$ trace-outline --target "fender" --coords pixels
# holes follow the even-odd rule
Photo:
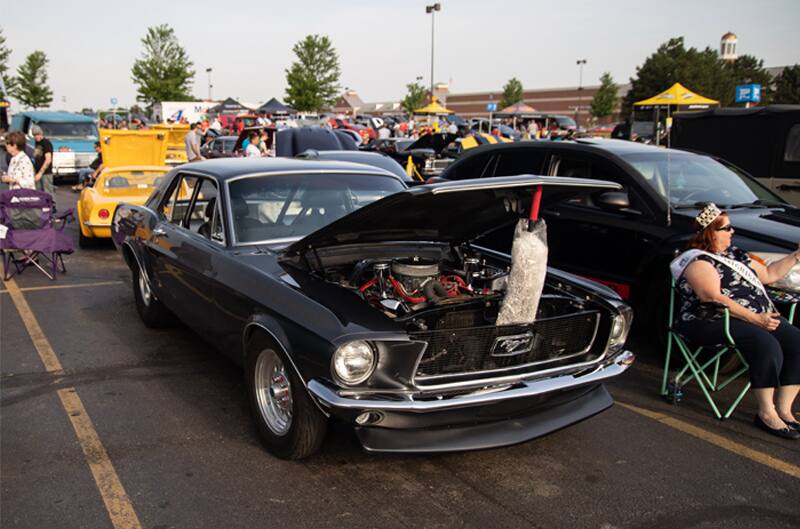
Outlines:
[[[270,316],[265,314],[254,314],[244,327],[242,334],[242,362],[243,366],[247,352],[245,348],[247,340],[254,330],[258,328],[269,334],[288,359],[295,373],[303,385],[307,393],[320,411],[324,416],[329,417],[330,415],[329,411],[323,408],[316,398],[308,389],[308,384],[295,363],[290,352],[290,343],[285,333],[278,322]]]

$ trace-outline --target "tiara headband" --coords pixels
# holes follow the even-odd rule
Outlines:
[[[700,229],[704,229],[709,225],[718,217],[722,214],[719,208],[713,203],[709,203],[701,212],[695,219],[696,223],[702,228]]]

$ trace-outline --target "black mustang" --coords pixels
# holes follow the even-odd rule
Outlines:
[[[144,206],[119,205],[113,217],[113,239],[131,269],[137,309],[146,326],[164,326],[175,315],[243,366],[254,420],[267,449],[283,458],[303,458],[320,448],[329,416],[351,422],[367,451],[451,451],[509,445],[534,438],[593,415],[613,403],[601,382],[626,370],[634,356],[623,348],[633,314],[614,292],[605,287],[550,268],[535,323],[496,326],[498,310],[508,288],[510,256],[471,245],[473,239],[516,220],[528,210],[534,186],[542,186],[544,203],[585,191],[619,188],[613,183],[575,179],[521,176],[408,187],[397,177],[378,168],[352,163],[282,159],[240,159],[197,162],[174,169]]]

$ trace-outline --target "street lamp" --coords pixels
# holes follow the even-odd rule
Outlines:
[[[441,7],[440,3],[436,3],[434,4],[426,6],[426,13],[432,15],[431,22],[432,20],[431,29],[431,72],[430,89],[431,101],[433,101],[434,91],[434,30],[435,12],[440,11]]]
[[[212,88],[213,86],[211,82],[211,75],[212,69],[213,68],[209,67],[205,70],[208,75],[208,100],[211,101],[212,99]]]
[[[579,79],[578,92],[579,90],[578,99],[578,104],[576,108],[576,125],[580,128],[580,109],[582,102],[582,78],[583,66],[587,63],[587,59],[580,59],[575,62],[579,69]]]

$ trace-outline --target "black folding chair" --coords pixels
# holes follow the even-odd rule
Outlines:
[[[74,218],[74,210],[70,209],[55,215],[53,198],[49,193],[30,189],[16,189],[0,193],[0,251],[2,251],[5,282],[30,266],[39,270],[51,280],[55,279],[57,272],[66,272],[62,255],[72,253],[74,249],[71,236],[63,231],[67,222]]]

